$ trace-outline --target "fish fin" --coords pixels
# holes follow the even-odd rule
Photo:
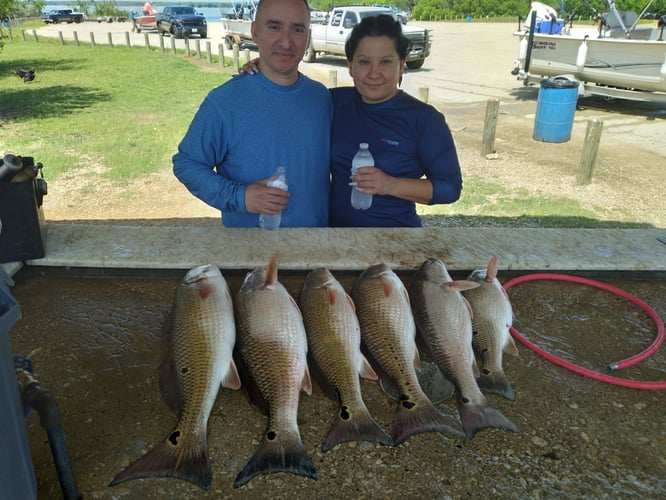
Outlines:
[[[274,254],[270,259],[266,273],[266,278],[263,287],[271,289],[274,288],[278,280],[278,261],[277,254]]]
[[[453,281],[442,283],[442,287],[450,288],[460,292],[476,288],[480,286],[479,282],[468,280],[456,280]]]
[[[377,374],[365,356],[359,353],[360,364],[359,371],[359,375],[364,378],[370,380],[374,380],[375,382],[379,378]]]
[[[473,357],[472,360],[472,371],[476,379],[477,378],[478,379],[481,373],[478,366],[476,359],[476,358]]]
[[[338,410],[335,422],[323,442],[321,448],[323,452],[328,451],[340,443],[352,441],[359,441],[376,442],[390,446],[394,445],[393,439],[376,423],[364,405],[357,409],[356,413],[351,413],[348,407],[341,405]]]
[[[459,397],[459,411],[464,429],[468,439],[472,439],[478,431],[484,428],[494,428],[510,430],[514,432],[518,432],[517,427],[506,417],[500,412],[488,404],[487,400],[484,397],[482,403],[474,404],[464,403]]]
[[[463,296],[463,298],[462,296],[465,305],[468,311],[470,319],[472,319],[474,316],[473,308],[472,307],[468,300]]]
[[[288,432],[280,433],[269,428],[263,437],[256,451],[250,458],[236,477],[234,483],[235,488],[242,486],[258,475],[280,472],[288,472],[317,480],[317,472],[314,464],[305,449],[298,433]]]
[[[330,286],[325,286],[324,288],[327,296],[328,304],[332,306],[336,303],[337,299],[337,295],[335,289],[334,289]]]
[[[393,290],[393,284],[392,280],[388,277],[382,275],[380,279],[384,295],[386,297],[390,296]]]
[[[477,377],[477,384],[480,390],[485,393],[491,393],[499,395],[510,400],[515,400],[515,393],[508,379],[503,371],[499,371],[491,372],[484,368]]]
[[[258,408],[263,414],[268,415],[268,406],[249,370],[238,350],[234,350],[234,358],[241,383],[241,387],[250,403]]]
[[[503,352],[515,356],[520,357],[520,355],[514,340],[513,337],[509,337],[508,341],[504,347]]]
[[[229,369],[227,373],[222,381],[221,385],[224,387],[235,390],[240,389],[241,385],[241,381],[238,372],[235,362],[234,363],[233,358],[230,362]]]
[[[351,307],[353,312],[355,313],[356,311],[355,303],[349,294],[345,294],[347,300]]]
[[[306,364],[304,369],[303,376],[301,381],[301,385],[300,389],[307,394],[310,395],[312,394],[312,384],[308,366]]]
[[[452,397],[455,391],[455,387],[453,384],[439,368],[436,363],[422,360],[422,369],[416,374],[421,388],[431,402],[437,404]]]
[[[419,399],[410,399],[409,396],[401,395],[398,405],[398,410],[394,419],[392,430],[392,435],[396,446],[402,443],[409,437],[418,433],[431,432],[435,432],[448,433],[459,436],[465,436],[458,423],[452,418],[440,412],[424,395]]]
[[[416,341],[414,339],[414,344],[413,351],[414,349],[413,365],[415,369],[417,372],[421,370],[421,361],[419,353],[419,351],[416,345]]]
[[[291,295],[288,295],[291,303],[299,315],[300,319],[302,320],[303,318],[301,310],[296,301]]]
[[[497,265],[498,259],[497,255],[491,256],[491,258],[487,267],[485,282],[492,282],[496,278],[497,274]]]
[[[170,350],[158,367],[158,374],[160,391],[165,402],[169,408],[177,414],[181,412],[183,405],[182,397],[178,388],[176,367],[174,358]]]
[[[212,481],[212,470],[207,451],[206,429],[203,430],[196,442],[187,440],[180,436],[181,431],[175,428],[164,441],[157,445],[144,455],[131,464],[114,478],[108,486],[113,486],[125,481],[144,478],[157,477],[171,477],[191,482],[205,490],[209,489]]]

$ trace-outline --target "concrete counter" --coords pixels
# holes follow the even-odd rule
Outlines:
[[[284,228],[273,234],[259,229],[240,229],[197,227],[166,227],[49,223],[45,258],[28,261],[26,265],[67,267],[145,269],[188,269],[198,264],[212,262],[224,269],[243,270],[267,264],[272,254],[278,252],[280,269],[307,270],[320,266],[335,270],[363,270],[370,265],[382,261],[395,270],[416,269],[427,257],[440,258],[452,272],[485,267],[490,257],[495,254],[499,257],[499,269],[513,271],[666,271],[666,245],[657,238],[666,238],[666,229],[582,229],[432,228],[368,229],[330,228]],[[10,272],[16,272],[17,266],[3,265]]]

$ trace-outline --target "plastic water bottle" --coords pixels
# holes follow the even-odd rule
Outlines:
[[[351,171],[352,175],[356,174],[358,168],[366,166],[374,166],[374,160],[368,148],[368,143],[360,143],[359,149],[353,158]],[[364,210],[370,208],[372,203],[373,195],[361,192],[356,186],[353,186],[351,196],[351,204],[353,208]]]
[[[271,231],[279,229],[281,221],[281,211],[280,213],[273,215],[260,214],[259,223],[263,229]],[[276,171],[277,179],[267,182],[268,187],[275,187],[288,192],[288,185],[286,179],[286,168],[282,166],[279,166]]]

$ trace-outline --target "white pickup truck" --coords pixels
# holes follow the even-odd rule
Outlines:
[[[377,7],[350,6],[334,8],[328,15],[328,21],[324,24],[312,24],[310,45],[306,51],[304,58],[304,62],[315,62],[317,54],[329,54],[345,56],[345,43],[355,25],[365,18],[390,13],[388,9]],[[430,34],[427,29],[402,24],[403,33],[412,41],[412,46],[406,60],[407,67],[411,69],[417,69],[422,67],[430,52],[431,42]]]
[[[318,53],[345,56],[345,43],[351,32],[352,28],[364,18],[390,13],[390,10],[382,7],[373,7],[351,6],[335,8],[327,14],[325,23],[318,24],[313,22],[310,27],[311,33],[311,40],[303,59],[306,62],[314,62]],[[412,46],[407,58],[407,67],[411,69],[417,69],[422,67],[430,52],[431,42],[431,33],[426,29],[402,24],[403,33],[412,41]],[[240,45],[251,40],[250,28],[252,20],[240,20],[222,19],[225,32],[225,43],[228,49],[231,49],[234,43]]]

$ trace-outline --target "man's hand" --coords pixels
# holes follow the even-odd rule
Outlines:
[[[246,210],[250,213],[256,213],[268,215],[274,215],[279,213],[284,209],[288,202],[289,198],[289,192],[278,188],[266,186],[267,182],[274,180],[278,177],[274,176],[258,181],[248,186],[245,193],[245,202]]]

